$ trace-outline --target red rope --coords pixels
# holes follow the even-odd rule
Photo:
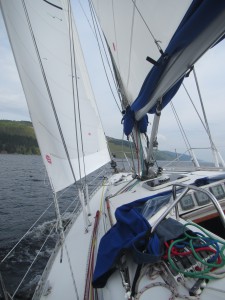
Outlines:
[[[180,252],[176,250],[180,248],[173,247],[171,250],[171,254],[173,254],[175,256],[186,256],[192,254],[192,251],[188,251]],[[212,248],[207,246],[207,247],[196,248],[195,250],[196,252],[205,251],[209,251],[213,253],[216,253],[217,251],[213,249]],[[165,246],[168,248],[169,248],[169,244],[166,242],[164,242]],[[166,254],[162,257],[165,259],[169,258],[168,257],[168,255]]]
[[[111,213],[110,204],[108,197],[106,200],[106,203],[108,214],[109,219],[111,227],[113,226],[113,221]]]
[[[84,300],[89,300],[91,294],[91,299],[94,299],[94,291],[92,285],[92,279],[94,267],[94,263],[95,249],[97,236],[99,221],[100,217],[100,213],[98,210],[96,213],[94,226],[93,229],[91,241],[90,253],[89,257],[87,274],[86,276],[85,291],[84,296]]]

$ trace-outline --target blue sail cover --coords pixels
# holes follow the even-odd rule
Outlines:
[[[133,111],[131,109],[129,105],[126,109],[125,114],[122,120],[124,131],[125,135],[128,136],[130,135],[133,129],[135,122],[135,115]],[[140,120],[136,122],[138,128],[140,133],[146,133],[147,131],[148,123],[148,117],[146,113]]]
[[[196,181],[192,184],[197,186],[199,187],[207,185],[221,180],[225,179],[225,173],[215,176],[211,177],[205,177],[194,180]]]
[[[135,112],[143,108],[150,101],[152,96],[161,84],[162,78],[172,60],[172,67],[181,61],[177,60],[178,55],[187,48],[208,28],[212,25],[214,31],[212,35],[206,43],[200,50],[194,47],[191,49],[189,54],[186,53],[187,58],[185,58],[185,68],[183,71],[183,75],[179,76],[174,71],[174,80],[171,88],[166,90],[162,98],[162,107],[166,106],[177,92],[183,80],[185,72],[189,69],[196,60],[221,37],[221,27],[223,31],[224,25],[221,25],[217,32],[214,25],[215,21],[225,10],[225,1],[221,0],[194,0],[172,38],[163,54],[160,58],[157,63],[151,70],[147,76],[142,86],[138,96],[131,106],[131,110]],[[156,105],[147,112],[151,113],[155,113]],[[180,71],[178,66],[176,70]]]
[[[146,197],[124,205],[120,207],[116,210],[115,215],[117,222],[102,238],[100,242],[94,274],[92,283],[94,288],[100,288],[104,287],[110,275],[115,271],[117,262],[119,264],[119,259],[124,252],[133,249],[135,242],[139,244],[146,234],[151,228],[149,222],[145,219],[141,213],[145,203],[152,198],[159,199],[152,209],[154,210],[163,205],[161,196],[166,196],[164,200],[164,205],[169,201],[171,192],[164,192],[157,195]],[[154,235],[150,240],[147,246],[147,255],[151,254],[155,260],[160,259],[159,241],[157,235]]]

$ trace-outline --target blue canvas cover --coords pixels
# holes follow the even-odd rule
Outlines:
[[[131,133],[133,129],[135,122],[135,117],[134,113],[131,109],[129,105],[126,109],[124,116],[122,120],[124,130],[124,134],[127,136],[129,136]]]
[[[142,86],[138,96],[131,106],[131,110],[135,112],[139,110],[145,106],[149,101],[153,93],[157,89],[163,75],[170,60],[174,59],[174,57],[184,49],[188,47],[193,41],[199,37],[210,24],[212,24],[217,17],[225,8],[225,1],[217,0],[195,0],[191,5],[167,47],[157,62],[157,63],[151,70],[147,76]],[[177,83],[163,96],[163,100],[162,107],[163,107],[171,100],[178,90],[183,80],[184,76],[177,81]],[[155,106],[148,113],[155,113]]]
[[[205,177],[194,180],[196,181],[192,184],[195,185],[198,187],[204,186],[218,181],[225,179],[225,173],[215,176],[211,177]]]
[[[195,0],[190,6],[183,19],[174,34],[166,49],[157,62],[151,69],[144,81],[136,99],[129,108],[124,117],[124,131],[127,136],[131,133],[135,122],[135,115],[134,113],[140,110],[148,104],[155,91],[157,91],[161,85],[169,64],[171,69],[170,61],[172,61],[175,66],[180,55],[181,57],[183,51],[188,48],[189,54],[184,57],[185,65],[186,70],[182,69],[183,74],[178,75],[176,74],[182,67],[176,67],[175,73],[169,75],[175,77],[174,82],[170,88],[161,95],[162,99],[162,108],[164,108],[173,98],[179,89],[184,79],[186,71],[188,71],[199,57],[211,46],[210,43],[217,43],[223,39],[224,39],[224,35],[217,40],[215,31],[215,40],[212,39],[206,42],[205,48],[204,48],[198,53],[197,48],[189,49],[192,44],[204,33],[209,26],[213,24],[218,17],[225,9],[225,1],[217,0]],[[156,103],[147,113],[155,113],[157,104]]]
[[[148,122],[149,124],[148,120],[148,116],[147,114],[145,115],[137,122],[138,128],[140,132],[141,133],[145,133],[147,132]]]
[[[131,109],[130,106],[128,106],[125,111],[124,117],[122,119],[123,126],[124,130],[124,134],[128,137],[131,133],[133,129],[135,123],[135,121],[140,132],[141,133],[145,133],[147,132],[148,122],[148,118],[147,114],[143,116],[140,120],[136,122],[134,113]]]
[[[140,199],[122,206],[116,210],[115,215],[117,222],[102,238],[100,242],[94,274],[92,283],[94,288],[100,288],[104,287],[109,277],[115,270],[120,257],[125,251],[132,250],[138,255],[138,248],[141,246],[145,246],[145,235],[151,228],[149,222],[142,216],[141,212],[146,201],[152,198],[156,198],[163,195],[170,195],[172,192],[165,192],[157,195]],[[160,246],[158,237],[154,234],[148,242],[147,246],[147,252],[151,255],[150,259],[160,259]]]

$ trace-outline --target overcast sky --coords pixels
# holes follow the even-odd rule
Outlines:
[[[225,40],[211,50],[196,64],[196,70],[205,107],[214,141],[219,150],[225,158],[225,56]],[[81,41],[85,49],[84,53],[89,71],[93,87],[106,135],[118,138],[122,138],[122,133],[121,116],[111,94],[110,90],[104,77],[104,73],[100,57],[93,44],[97,47],[93,34],[90,29],[89,25],[85,24],[78,18],[78,27],[82,32],[82,37]],[[21,120],[30,120],[29,114],[22,88],[6,33],[1,14],[0,16],[0,119]],[[180,118],[190,143],[192,147],[196,148],[203,147],[209,147],[209,143],[203,127],[197,117],[182,86],[173,101],[173,103]],[[162,150],[176,151],[180,153],[185,153],[186,149],[170,106],[170,104],[163,110],[158,135],[159,149]],[[184,82],[201,115],[199,101],[195,84],[192,75],[184,81]],[[202,159],[210,160],[212,158],[207,150],[196,151],[197,156]],[[83,15],[78,4],[78,16]],[[151,123],[152,117],[149,118]]]

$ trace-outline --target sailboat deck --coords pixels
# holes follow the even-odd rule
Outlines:
[[[132,178],[132,174],[122,173],[115,174],[106,181],[103,184],[90,201],[91,215],[89,218],[91,224],[85,234],[85,229],[82,211],[72,225],[66,236],[63,247],[63,259],[60,263],[61,247],[59,246],[46,268],[40,285],[37,289],[33,299],[52,299],[56,300],[65,298],[66,292],[66,299],[83,299],[89,266],[89,259],[91,254],[93,243],[95,243],[94,254],[94,261],[96,258],[98,246],[101,238],[111,227],[110,221],[115,225],[115,210],[122,205],[129,203],[138,199],[144,198],[150,195],[156,195],[161,192],[172,189],[170,184],[161,189],[150,191],[145,186],[145,182]],[[119,299],[126,294],[121,283],[121,276],[117,270],[110,278],[104,289],[99,291],[99,299]],[[198,171],[192,173],[185,183],[190,184],[209,173],[210,172]],[[95,229],[96,211],[100,211],[100,216],[97,235],[93,238],[93,233]],[[150,223],[152,226],[158,218],[166,209],[167,205],[163,208],[151,218]],[[225,284],[225,280],[219,280],[214,283],[209,283],[215,288],[223,289],[223,285]],[[204,299],[212,299],[212,295],[216,292],[207,289],[204,293]],[[129,266],[131,280],[134,275],[135,269],[135,265],[130,261]],[[144,276],[140,283],[140,288],[150,282],[148,278]],[[143,293],[140,299],[148,299],[150,293]],[[157,296],[157,288],[151,290],[151,296]],[[164,291],[164,297],[168,300],[168,291]],[[212,177],[218,174],[215,172],[211,172]],[[162,277],[159,281],[163,282]]]

